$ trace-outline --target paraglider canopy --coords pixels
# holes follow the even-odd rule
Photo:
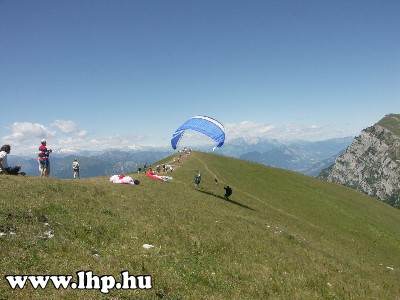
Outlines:
[[[221,123],[214,119],[206,116],[195,116],[183,123],[175,132],[171,140],[171,144],[173,149],[175,150],[185,131],[188,129],[194,130],[206,135],[213,139],[218,144],[213,148],[213,152],[217,147],[221,147],[224,143],[225,137],[225,132],[224,127]]]

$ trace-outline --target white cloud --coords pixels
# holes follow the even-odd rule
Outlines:
[[[55,120],[51,125],[57,128],[62,132],[66,134],[72,134],[82,137],[86,136],[88,134],[87,131],[83,130],[80,130],[74,121],[66,120]]]
[[[80,137],[84,137],[89,134],[88,133],[88,132],[84,130],[80,131],[76,134]]]
[[[84,141],[82,139],[89,133],[84,130],[80,130],[74,121],[56,120],[49,125],[27,122],[15,122],[8,128],[12,133],[1,138],[4,143],[13,145],[14,152],[35,153],[40,144],[40,140],[44,138],[48,140],[48,146],[54,149],[62,148],[64,144],[66,148],[68,147],[77,148],[75,147]]]
[[[257,123],[248,121],[244,121],[238,124],[226,124],[225,126],[227,139],[235,139],[241,137],[246,137],[250,139],[252,138],[265,137],[269,135],[269,133],[275,129],[275,126],[261,123]]]
[[[78,130],[78,128],[74,121],[59,120],[55,120],[52,124],[52,126],[59,128],[62,132],[67,133],[77,132]]]
[[[225,124],[226,134],[226,142],[238,138],[244,138],[249,142],[255,143],[263,139],[275,139],[283,141],[305,139],[303,140],[315,141],[338,137],[343,137],[344,132],[336,129],[330,126],[323,126],[314,124],[310,125],[287,124],[280,126],[272,125],[247,121],[243,121],[238,124]]]
[[[94,138],[89,139],[85,138],[87,136],[82,137],[78,135],[73,136],[66,136],[60,137],[49,144],[52,148],[54,150],[57,152],[70,152],[82,150],[101,150],[111,148],[118,148],[141,149],[144,147],[156,147],[145,142],[148,138],[144,136],[136,135],[116,135],[102,136]]]
[[[98,136],[94,137],[85,130],[80,129],[78,125],[73,121],[63,120],[55,120],[49,125],[27,122],[17,122],[13,124],[8,128],[12,133],[2,138],[4,144],[12,144],[14,154],[23,153],[36,153],[41,139],[46,138],[48,142],[47,146],[56,152],[70,152],[82,150],[101,150],[109,148],[140,149],[144,147],[156,147],[148,136],[138,134]],[[316,124],[309,125],[287,124],[281,126],[277,126],[269,124],[246,121],[235,124],[231,123],[225,125],[226,135],[226,142],[239,138],[244,138],[251,143],[256,143],[261,140],[266,139],[276,139],[282,141],[301,139],[312,141],[321,140],[352,135],[345,133],[349,131],[342,128],[330,126],[323,126]],[[206,136],[195,131],[187,130],[179,146],[214,145],[214,141]]]
[[[35,139],[37,140],[51,136],[55,136],[56,132],[49,129],[45,126],[41,124],[36,123],[24,122],[14,122],[11,127],[11,134],[3,137],[3,141],[10,141],[14,143],[20,143],[26,140],[30,140]]]

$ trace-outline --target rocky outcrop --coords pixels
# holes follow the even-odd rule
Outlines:
[[[346,152],[337,158],[332,166],[322,171],[318,176],[318,178],[331,182],[339,183],[358,190],[371,196],[373,196],[400,209],[400,134],[400,115],[390,114],[376,124],[362,131],[360,135],[354,139],[351,145],[347,148]]]

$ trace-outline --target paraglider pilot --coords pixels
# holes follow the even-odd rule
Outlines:
[[[199,183],[200,185],[201,178],[201,174],[199,173],[195,175],[194,182],[196,187],[198,187]]]
[[[225,192],[225,193],[224,197],[229,200],[229,195],[230,197],[232,193],[232,189],[229,185],[225,187],[224,186]]]

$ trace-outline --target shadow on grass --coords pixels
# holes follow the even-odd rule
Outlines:
[[[223,200],[229,203],[231,203],[250,210],[256,211],[256,210],[252,208],[240,203],[230,199],[228,199],[222,196],[214,194],[214,193],[206,191],[201,189],[198,189],[196,190],[202,193],[206,193],[204,194],[210,195]]]

